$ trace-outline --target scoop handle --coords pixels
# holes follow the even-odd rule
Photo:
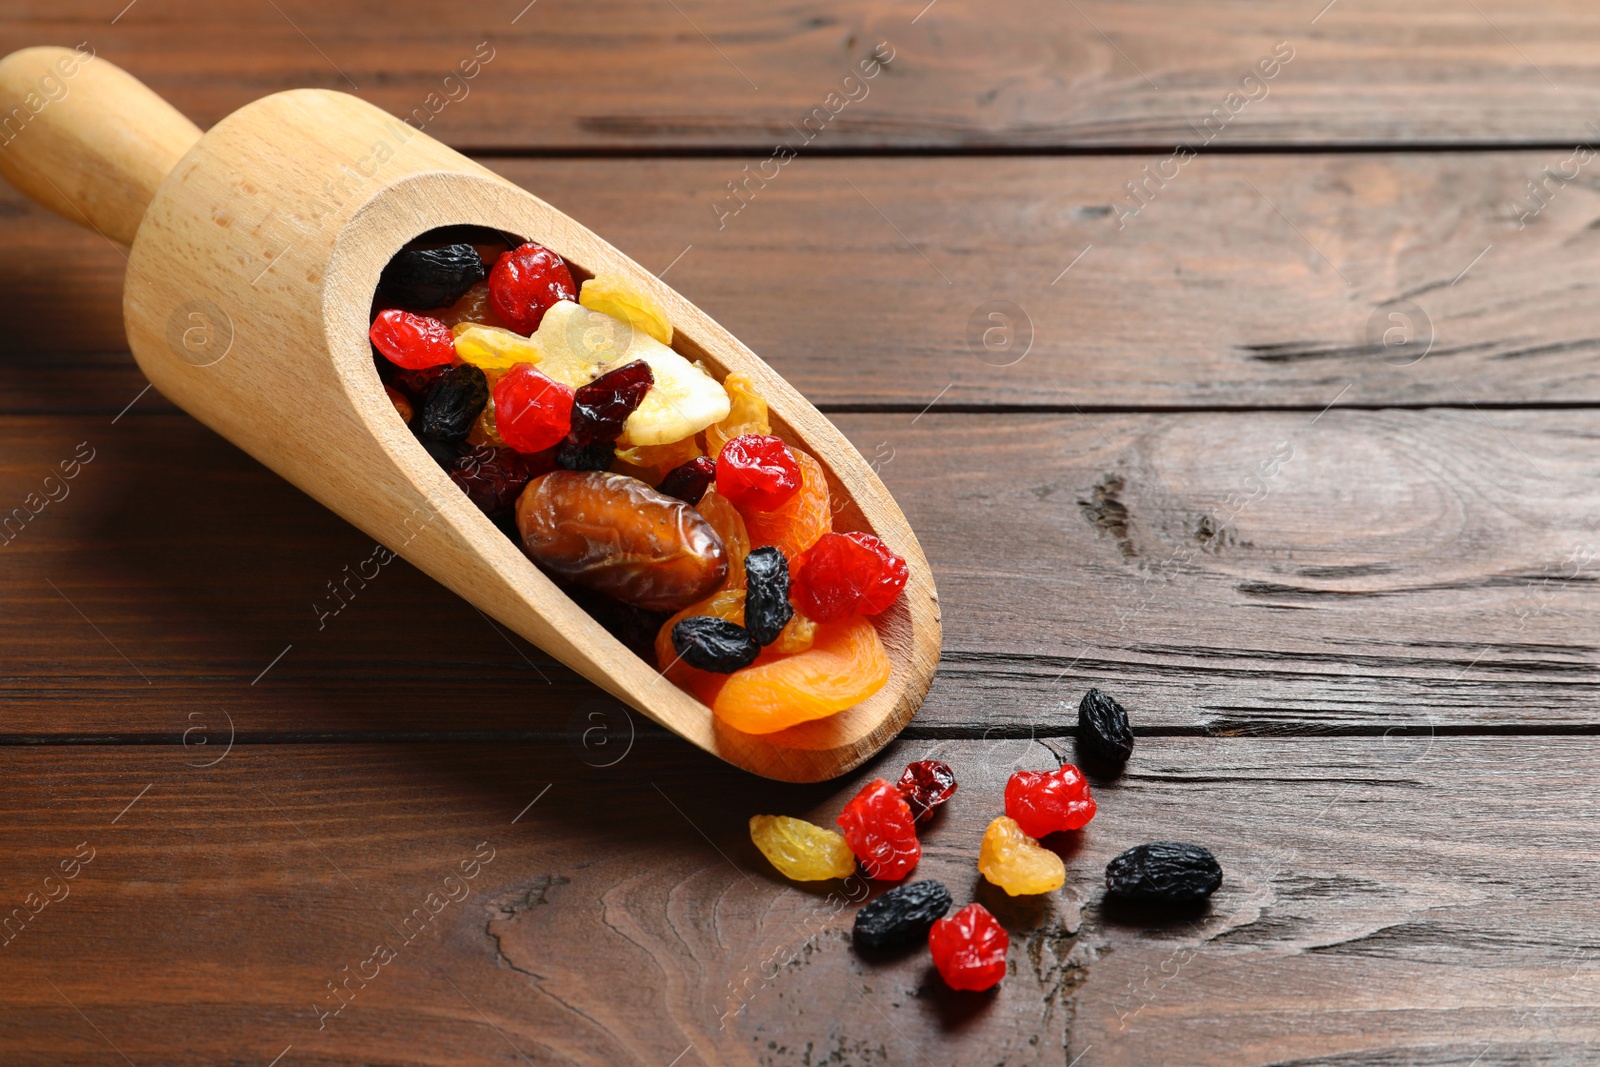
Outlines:
[[[39,205],[122,244],[131,245],[145,211],[165,177],[201,135],[200,129],[144,84],[82,44],[77,50],[59,47],[29,47],[0,59],[0,175]]]

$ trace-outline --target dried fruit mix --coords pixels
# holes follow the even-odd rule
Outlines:
[[[514,530],[528,556],[633,648],[651,648],[664,675],[700,698],[727,727],[752,734],[770,733],[835,714],[867,699],[887,682],[891,664],[870,617],[887,609],[907,583],[906,563],[871,533],[832,531],[835,508],[819,461],[774,434],[765,399],[752,377],[732,373],[720,382],[700,364],[671,349],[675,334],[662,302],[624,276],[603,271],[582,283],[558,253],[533,241],[486,255],[481,246],[460,241],[402,249],[381,274],[369,333],[387,396],[421,445],[482,512]],[[912,795],[919,818],[943,799]],[[657,627],[653,642],[641,638],[646,624]]]

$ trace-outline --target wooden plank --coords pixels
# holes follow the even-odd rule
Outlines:
[[[0,1053],[11,1063],[91,1064],[164,1062],[319,1063],[815,1064],[819,1062],[993,1064],[1190,1064],[1582,1062],[1593,1036],[1596,960],[1581,869],[1592,857],[1595,754],[1586,738],[1444,739],[1434,741],[1155,739],[1142,741],[1125,778],[1096,786],[1100,814],[1085,832],[1053,843],[1068,861],[1068,886],[1040,900],[1011,900],[980,883],[974,856],[1010,768],[1054,763],[1040,745],[898,744],[876,768],[829,788],[757,782],[684,747],[641,743],[611,769],[589,767],[563,748],[541,745],[241,746],[207,769],[180,748],[5,749],[6,818],[0,822],[4,907],[35,911],[2,948]],[[932,754],[953,763],[963,786],[928,829],[918,876],[943,880],[961,905],[975,897],[994,908],[1013,936],[1008,976],[995,994],[959,997],[942,988],[921,951],[868,961],[849,948],[852,885],[788,885],[751,848],[743,823],[755,811],[785,811],[828,822],[862,778]],[[1155,923],[1105,908],[1100,877],[1111,855],[1151,838],[1203,841],[1220,857],[1226,880],[1206,911]],[[72,880],[44,877],[93,849]]]
[[[413,114],[451,144],[563,150],[708,146],[766,152],[781,138],[800,144],[799,126],[817,108],[838,109],[813,141],[820,148],[1158,145],[1213,138],[1217,144],[1587,141],[1600,100],[1593,78],[1600,16],[1581,0],[1529,5],[1422,0],[1398,8],[1373,0],[1285,5],[1258,0],[1166,0],[1133,6],[1097,0],[1066,8],[1041,0],[985,4],[824,0],[798,8],[693,0],[673,6],[631,0],[592,4],[560,0],[449,12],[416,0],[404,0],[357,14],[303,0],[254,5],[175,0],[108,15],[100,4],[31,0],[9,6],[0,27],[0,48],[88,40],[99,52],[148,81],[204,127],[266,93],[308,85],[353,91],[398,114]],[[893,52],[892,74],[852,85],[843,82],[881,41]],[[1268,80],[1245,80],[1275,54],[1293,57]],[[446,83],[464,61],[473,78]]]
[[[1593,411],[1439,411],[1051,416],[938,413],[840,416],[839,425],[878,467],[924,543],[940,590],[946,641],[939,676],[912,729],[922,735],[1069,734],[1078,697],[1091,684],[1120,693],[1146,730],[1277,733],[1600,727],[1591,693],[1600,676],[1595,603],[1600,487],[1592,458],[1600,417]],[[217,723],[223,707],[246,734],[386,731],[581,730],[593,691],[399,561],[354,580],[374,549],[362,536],[184,416],[137,413],[112,424],[107,416],[0,418],[0,503],[17,508],[86,440],[95,458],[0,550],[9,610],[0,619],[0,690],[13,734],[182,734],[191,712]]]
[[[1600,255],[1586,235],[1600,200],[1582,184],[1567,185],[1519,231],[1511,209],[1543,167],[1561,165],[1562,153],[1197,158],[1119,229],[1123,183],[1138,178],[1146,158],[798,160],[719,227],[715,208],[742,164],[737,160],[490,161],[505,174],[597,229],[721,321],[821,405],[920,410],[929,405],[1078,408],[1387,405],[1600,402],[1599,331],[1588,294]],[[54,311],[14,317],[4,342],[2,410],[120,410],[145,382],[105,353],[125,348],[120,319],[121,254],[104,240],[30,207],[6,190],[8,253],[0,277],[20,306]],[[987,350],[982,339],[995,301],[1021,309],[1011,347]]]

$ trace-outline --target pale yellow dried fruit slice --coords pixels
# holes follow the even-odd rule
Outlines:
[[[848,877],[855,872],[855,858],[843,837],[837,833],[796,818],[787,816],[755,815],[749,821],[751,839],[766,857],[784,876],[797,881],[812,881]]]
[[[727,417],[731,404],[725,388],[705,371],[644,332],[616,318],[564,300],[549,308],[532,340],[543,356],[538,369],[548,376],[576,388],[617,367],[641,359],[650,366],[655,381],[637,410],[629,417],[616,444],[621,448],[676,443]]]
[[[542,358],[540,351],[531,339],[507,329],[476,323],[462,322],[452,328],[456,353],[459,358],[484,370],[505,371],[519,363],[539,364]]]
[[[635,287],[619,275],[601,272],[582,284],[579,301],[583,306],[627,322],[665,345],[671,345],[672,327],[663,308],[652,297]]]

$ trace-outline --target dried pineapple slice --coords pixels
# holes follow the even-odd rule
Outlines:
[[[565,300],[548,309],[532,340],[543,356],[539,371],[576,389],[616,366],[643,359],[651,368],[655,382],[636,411],[628,419],[617,442],[619,448],[676,443],[727,417],[732,403],[722,385],[696,365],[629,323]]]
[[[592,310],[601,312],[628,323],[665,345],[671,345],[672,327],[663,309],[652,297],[636,288],[620,275],[602,272],[582,284],[579,300],[581,305]]]

